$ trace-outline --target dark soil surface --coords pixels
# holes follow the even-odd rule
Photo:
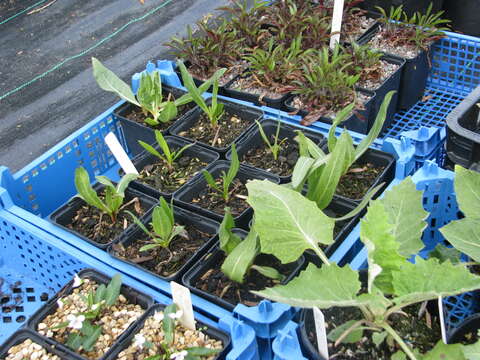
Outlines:
[[[77,212],[72,221],[67,227],[100,244],[107,244],[114,240],[118,236],[130,225],[133,223],[132,218],[124,211],[127,210],[139,217],[143,215],[147,209],[138,199],[124,208],[123,208],[118,215],[115,223],[112,223],[110,216],[91,206],[87,205],[82,206]]]
[[[275,100],[282,98],[285,94],[278,93],[272,90],[273,86],[271,87],[265,86],[261,86],[254,80],[253,76],[248,76],[246,77],[242,76],[235,80],[229,87],[230,89],[260,96],[259,101],[261,102],[263,98],[267,98]]]
[[[441,332],[439,323],[439,319],[430,314],[430,320],[428,325],[425,314],[422,318],[418,318],[419,305],[414,305],[404,309],[409,317],[399,314],[395,314],[390,317],[390,324],[395,330],[409,346],[418,349],[423,353],[429,351],[441,338]],[[382,360],[388,360],[400,347],[395,343],[391,348],[385,340],[378,348],[373,342],[371,336],[373,332],[366,330],[360,342],[353,344],[341,344],[334,348],[334,344],[329,342],[329,356],[337,360],[371,360],[375,359]],[[335,307],[323,311],[327,328],[327,333],[338,326],[350,320],[357,320],[361,319],[361,314],[359,310],[355,308],[335,308]],[[313,316],[306,318],[306,328],[308,337],[311,343],[317,346]]]
[[[236,139],[247,127],[251,125],[251,121],[242,118],[225,110],[224,114],[222,116],[218,121],[219,129],[212,127],[207,115],[202,112],[199,118],[195,123],[195,124],[188,129],[180,132],[178,135],[214,146],[219,147],[226,147]],[[215,143],[212,142],[217,136]]]
[[[174,123],[178,119],[186,113],[196,105],[192,102],[188,103],[189,104],[182,105],[177,108],[177,117],[168,122],[164,123],[160,122],[159,125],[153,126],[149,125],[144,122],[147,117],[153,117],[148,113],[144,113],[140,107],[134,106],[129,107],[125,113],[121,114],[128,119],[136,122],[147,127],[157,130],[164,131]],[[174,100],[174,97],[168,92],[164,92],[163,95],[165,99],[170,98],[170,100]]]
[[[367,192],[373,184],[378,176],[380,175],[385,168],[384,166],[376,166],[370,163],[359,164],[355,162],[351,167],[347,173],[342,176],[336,190],[336,194],[353,199],[361,199]]]
[[[177,236],[171,241],[168,249],[159,247],[151,250],[140,252],[139,249],[143,246],[151,243],[151,239],[146,234],[142,233],[142,236],[136,239],[131,243],[124,246],[121,244],[113,245],[117,256],[123,258],[127,261],[135,263],[144,268],[154,273],[164,277],[169,277],[179,271],[182,267],[214,234],[209,234],[201,231],[189,224],[184,227],[188,234],[188,238]]]
[[[196,174],[200,170],[207,166],[207,163],[201,161],[199,158],[183,155],[174,162],[173,168],[170,168],[162,161],[152,164],[146,165],[140,172],[138,179],[138,181],[146,184],[165,193],[172,193],[184,184]]]
[[[233,66],[230,66],[225,73],[219,80],[219,86],[224,86],[244,71],[246,64],[244,63],[240,63]],[[197,68],[199,67],[189,66],[188,70],[193,76],[199,80],[204,81],[208,80],[219,68],[214,69],[210,69],[210,70],[206,72],[202,69]]]
[[[226,257],[222,256],[216,267],[205,272],[205,273],[192,285],[201,290],[214,295],[234,305],[241,303],[250,306],[255,306],[264,298],[258,297],[250,292],[253,290],[261,290],[267,287],[271,287],[278,284],[278,281],[265,277],[252,269],[247,275],[243,284],[231,281],[220,269]],[[262,266],[269,266],[274,268],[287,277],[295,269],[296,263],[282,265],[275,257],[268,255],[260,255],[255,259],[254,264]]]
[[[277,159],[274,158],[272,153],[266,144],[262,140],[262,144],[254,148],[247,151],[242,158],[242,162],[243,162],[268,171],[281,176],[290,176],[299,156],[298,144],[294,140],[287,138],[279,139],[279,142],[284,141],[279,152]],[[272,144],[274,140],[274,134],[270,138],[270,143]]]
[[[240,179],[236,178],[230,188],[230,198],[228,202],[225,202],[221,194],[212,189],[207,185],[198,195],[197,197],[192,199],[192,203],[221,215],[224,215],[225,211],[224,208],[228,206],[230,209],[233,216],[236,217],[249,207],[249,206],[245,199],[248,193],[245,184]],[[217,183],[222,187],[220,180],[217,179]]]

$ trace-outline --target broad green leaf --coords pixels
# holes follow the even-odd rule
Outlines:
[[[388,215],[388,221],[392,226],[392,234],[399,244],[399,253],[403,256],[408,257],[416,254],[425,246],[421,239],[423,232],[427,225],[425,220],[430,214],[423,209],[423,196],[422,191],[418,191],[410,177],[408,177],[385,194],[380,200],[384,206],[384,208]]]
[[[108,188],[115,190],[115,187],[111,180],[108,177],[104,176],[96,176],[96,180],[100,183],[104,185]]]
[[[466,292],[475,290],[480,288],[480,277],[473,274],[462,264],[458,265],[454,265],[448,262],[441,263],[436,259],[432,259],[424,260],[420,257],[416,257],[416,263],[405,262],[399,270],[392,273],[395,298],[394,302],[398,305],[413,303],[436,299],[440,296],[445,297],[460,294]]]
[[[310,157],[300,156],[297,161],[295,165],[294,169],[292,173],[292,187],[298,190],[302,190],[302,188],[310,171],[311,166],[316,161]]]
[[[385,331],[381,331],[383,332],[373,332],[372,335],[372,340],[374,344],[378,347],[381,345],[387,336],[389,334]]]
[[[239,243],[227,257],[224,262],[221,268],[222,272],[230,278],[230,279],[239,283],[243,283],[245,275],[253,263],[260,251],[257,233],[253,230],[251,230],[245,239]]]
[[[96,343],[102,332],[102,327],[100,326],[93,326],[94,330],[83,340],[83,344],[82,345],[85,351],[92,351],[93,348]]]
[[[266,266],[252,265],[251,268],[255,270],[264,276],[275,280],[279,280],[280,281],[284,279],[284,275],[283,275],[278,271],[274,268]]]
[[[105,302],[106,306],[111,306],[115,304],[120,294],[120,292],[122,284],[121,275],[117,274],[112,277],[112,278],[106,289]]]
[[[99,285],[95,293],[94,303],[96,304],[100,303],[100,301],[104,299],[106,295],[106,288],[105,284],[100,284],[102,285]]]
[[[230,185],[235,178],[239,170],[240,164],[235,144],[232,144],[231,155],[231,161],[230,166],[224,181],[229,185]]]
[[[433,250],[429,252],[428,257],[429,258],[435,258],[439,260],[441,262],[449,261],[453,264],[458,264],[461,260],[462,253],[453,247],[446,247],[446,246],[442,244],[438,244]]]
[[[455,177],[454,184],[457,202],[461,210],[465,215],[465,216],[480,219],[480,173],[470,170],[468,170],[456,164],[455,169]]]
[[[153,211],[152,216],[152,226],[155,233],[157,235],[163,240],[167,240],[172,230],[173,224],[169,215],[161,206],[156,206]]]
[[[93,57],[92,56],[93,73],[94,77],[98,84],[102,89],[107,91],[116,93],[118,96],[127,101],[138,106],[140,106],[133,93],[129,85],[128,85],[116,75],[102,64],[100,61]]]
[[[329,341],[335,342],[339,339],[341,335],[355,324],[358,320],[351,320],[333,329],[329,332],[327,337]],[[361,328],[357,328],[349,333],[343,340],[342,343],[346,344],[349,343],[356,343],[362,339],[363,335],[363,331]]]
[[[475,343],[470,345],[464,345],[463,348],[463,352],[466,359],[467,360],[479,360],[480,358],[480,340]]]
[[[465,217],[467,218],[451,222],[439,230],[447,240],[459,251],[467,255],[477,262],[480,262],[480,218],[475,218]]]
[[[334,149],[337,143],[337,139],[335,136],[336,129],[338,125],[342,122],[351,114],[354,109],[355,105],[356,104],[352,103],[337,113],[336,117],[333,121],[328,134],[328,146],[329,152],[333,152]]]
[[[175,118],[178,114],[178,110],[176,105],[174,101],[169,101],[164,103],[164,107],[159,115],[159,120],[160,122],[165,123],[169,122]]]
[[[392,272],[399,269],[402,264],[406,262],[406,258],[399,254],[399,244],[392,235],[393,227],[388,220],[388,215],[383,204],[379,201],[373,201],[369,207],[367,213],[361,221],[360,234],[360,238],[367,248],[368,256],[369,273],[368,288],[370,293],[372,284],[374,284],[385,293],[389,294],[393,293],[392,278]]]
[[[334,306],[343,307],[363,305],[369,303],[367,298],[360,299],[357,295],[361,288],[361,284],[358,278],[358,273],[347,266],[341,267],[334,263],[333,264],[319,268],[311,264],[295,278],[285,285],[280,285],[260,291],[251,291],[255,294],[271,300],[288,304],[292,306],[328,308]]]
[[[222,350],[216,349],[212,349],[204,347],[191,347],[186,349],[189,355],[200,357],[203,356],[210,356],[216,354]]]
[[[426,354],[420,357],[420,360],[465,360],[469,359],[465,356],[462,344],[445,344],[440,339],[437,343],[433,349]]]
[[[391,91],[386,94],[380,108],[378,112],[374,123],[369,133],[359,144],[356,148],[353,162],[359,159],[375,140],[377,138],[381,131],[386,118],[388,107],[390,103],[391,99],[395,92],[396,91]]]
[[[407,356],[406,355],[403,351],[399,350],[393,354],[391,358],[391,360],[407,360]]]
[[[219,228],[219,239],[220,247],[227,255],[231,253],[237,245],[241,242],[241,238],[230,230],[235,227],[234,217],[231,214],[230,208],[226,207],[225,210],[225,214],[221,224]]]
[[[143,141],[139,140],[138,143],[147,151],[151,154],[163,160],[164,158],[154,147],[147,143]]]
[[[207,105],[199,90],[194,83],[192,76],[189,73],[185,66],[180,59],[177,63],[180,69],[182,78],[184,85],[187,89],[193,101],[207,114],[209,110]]]
[[[163,315],[164,313],[164,317],[162,321],[162,326],[164,333],[165,340],[168,345],[172,344],[174,340],[175,324],[175,320],[170,317],[170,315],[175,313],[177,310],[177,308],[175,304],[171,304],[164,308]]]
[[[109,209],[105,205],[98,196],[96,192],[90,184],[90,179],[87,171],[82,167],[80,167],[75,170],[75,186],[80,198],[90,205],[93,206],[106,213],[109,213]]]
[[[325,157],[326,155],[322,149],[313,141],[306,136],[302,131],[296,130],[297,135],[294,140],[299,144],[299,150],[301,156],[309,156],[313,158],[313,159],[317,159]]]
[[[82,347],[83,338],[81,334],[79,333],[73,333],[71,332],[68,336],[66,343],[66,346],[75,351],[78,351],[80,347],[81,345]]]
[[[275,184],[266,180],[262,181],[256,180],[247,183],[248,195],[247,202],[253,207],[255,214],[255,222],[254,227],[259,234],[262,252],[276,256],[283,264],[295,261],[308,249],[312,249],[318,254],[323,254],[319,244],[327,245],[333,243],[333,234],[334,220],[325,215],[313,202],[307,199],[297,192],[280,185]]]

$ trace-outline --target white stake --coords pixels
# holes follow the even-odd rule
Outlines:
[[[325,321],[324,316],[320,309],[316,307],[313,308],[314,321],[315,325],[318,350],[321,356],[325,359],[329,360],[328,346],[326,330]]]
[[[117,138],[113,132],[109,132],[105,137],[105,142],[125,173],[128,174],[132,173],[138,175],[138,172],[125,151],[119,142]]]
[[[334,4],[334,8],[332,22],[332,34],[330,40],[330,49],[334,49],[335,45],[340,42],[340,34],[342,23],[344,4],[344,0],[335,0]]]
[[[191,296],[189,289],[173,281],[170,282],[173,302],[176,304],[178,309],[182,311],[182,315],[178,321],[185,327],[192,330],[195,330],[195,324],[193,308]]]

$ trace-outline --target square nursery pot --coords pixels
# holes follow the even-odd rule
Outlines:
[[[131,183],[131,187],[158,200],[162,196],[167,199],[171,198],[172,194],[183,186],[185,186],[188,182],[171,191],[167,190],[162,190],[152,184],[149,184],[143,180],[138,178]],[[213,162],[219,159],[219,153],[195,144],[185,150],[180,158],[176,160],[176,164],[185,156],[197,158],[208,165]],[[142,153],[135,157],[132,161],[137,170],[140,172],[148,165],[153,165],[161,161],[154,155],[145,150]],[[171,150],[176,150],[192,143],[186,139],[170,136],[166,136],[165,139]],[[154,148],[162,154],[164,153],[156,144]],[[120,170],[120,175],[124,174],[123,170]],[[194,178],[194,175],[189,178]]]
[[[368,101],[364,102],[364,110],[354,110],[350,116],[339,125],[341,127],[362,134],[368,134],[372,124],[376,116],[376,97],[375,92],[366,90],[356,89],[357,93],[364,95],[369,97]],[[307,110],[295,108],[291,103],[295,97],[295,95],[293,95],[286,100],[285,104],[287,112],[296,113],[302,117],[304,117],[309,113]],[[322,116],[317,120],[331,125],[333,121],[333,118]]]
[[[251,93],[238,89],[232,87],[238,79],[247,77],[249,76],[244,73],[233,80],[229,85],[224,87],[224,92],[226,96],[240,100],[250,102],[256,105],[260,106],[264,105],[276,109],[283,109],[283,105],[286,100],[290,95],[289,93],[284,94],[277,98],[271,98],[266,96],[262,97],[257,94]]]
[[[140,153],[144,150],[138,143],[138,139],[150,144],[156,143],[154,131],[159,129],[165,135],[169,133],[169,129],[175,121],[181,119],[190,110],[194,107],[194,103],[192,102],[182,106],[177,117],[168,123],[163,125],[163,124],[153,127],[146,124],[142,121],[141,123],[127,117],[132,111],[140,109],[136,106],[127,102],[113,112],[114,116],[118,119],[122,127],[123,133],[129,150],[134,156]],[[187,92],[164,84],[163,84],[162,85],[162,94],[164,98],[170,93],[176,100]]]
[[[380,6],[388,12],[391,6],[396,7],[403,4],[403,10],[407,13],[409,17],[413,15],[417,11],[422,13],[425,13],[430,3],[434,3],[433,4],[432,12],[435,13],[441,10],[443,5],[444,0],[369,0],[361,2],[360,6],[365,9],[372,11],[377,12],[376,6]]]
[[[477,106],[480,101],[480,86],[479,86],[469,94],[447,117],[447,132],[446,149],[448,157],[451,161],[464,167],[480,171],[480,108]]]
[[[370,130],[373,126],[378,112],[387,93],[391,91],[396,91],[391,100],[387,110],[385,121],[382,127],[382,132],[389,128],[394,118],[397,108],[398,103],[399,91],[403,69],[406,60],[388,55],[385,55],[380,59],[390,64],[398,66],[397,70],[388,77],[381,85],[374,89],[360,88],[363,90],[370,90],[375,92],[375,110],[372,112],[375,116],[370,116],[368,128]]]
[[[368,189],[365,193],[369,190],[382,183],[383,185],[373,198],[374,199],[380,195],[394,178],[395,174],[395,159],[393,155],[376,149],[370,148],[365,152],[355,164],[353,164],[351,168],[368,163],[378,168],[383,166],[383,168],[371,182],[371,184]],[[358,203],[362,200],[363,196],[357,199],[342,195],[338,193],[334,193],[336,197],[345,199],[348,201]]]
[[[224,111],[233,116],[237,117],[247,124],[241,130],[239,129],[238,135],[230,142],[221,146],[213,146],[209,143],[206,143],[192,137],[193,138],[181,134],[194,126],[199,120],[204,111],[198,107],[197,107],[188,113],[181,121],[177,121],[170,129],[170,134],[188,139],[192,141],[195,141],[199,144],[211,150],[224,154],[230,147],[232,143],[236,143],[251,127],[255,122],[255,120],[260,120],[263,115],[261,111],[250,107],[232,102],[222,99],[218,99],[218,102],[224,104]],[[208,99],[206,104],[210,105],[211,99]]]
[[[107,359],[108,360],[112,360],[117,359],[119,354],[130,346],[134,340],[135,335],[143,329],[145,321],[159,311],[163,311],[166,305],[160,304],[155,304],[154,306],[150,307],[148,311],[141,317],[126,337],[113,348]],[[216,328],[211,327],[196,319],[196,329],[202,329],[203,333],[214,339],[222,341],[224,346],[222,351],[217,354],[214,358],[215,360],[220,359],[225,359],[227,354],[230,350],[231,346],[231,338],[227,333]]]
[[[183,276],[183,283],[195,294],[209,301],[230,311],[232,311],[238,303],[232,303],[211,293],[202,290],[196,287],[197,281],[203,277],[208,272],[213,269],[220,269],[225,257],[224,253],[218,245],[214,247]],[[299,271],[304,267],[305,261],[303,256],[296,261],[285,265],[282,274],[286,276],[286,279],[280,283],[285,284],[298,275]],[[264,254],[259,254],[253,263],[256,264],[267,266],[271,265],[272,260],[276,260],[275,256]],[[234,232],[243,239],[248,235],[246,231],[238,229],[233,229]],[[259,302],[262,298],[257,298]]]
[[[181,206],[194,212],[220,222],[223,221],[224,213],[219,213],[206,209],[191,202],[194,199],[204,190],[209,187],[202,173],[198,174],[187,186],[182,188],[174,194],[174,201]],[[241,164],[236,177],[245,184],[249,180],[257,179],[262,180],[266,179],[275,183],[279,184],[279,177],[259,169],[248,167]],[[227,173],[230,166],[230,161],[220,160],[208,166],[207,170],[212,174],[214,179],[217,179],[223,171]],[[239,227],[247,228],[253,213],[253,209],[249,207],[239,214],[234,215],[235,224]]]
[[[254,167],[256,166],[243,160],[244,156],[250,150],[259,148],[263,148],[268,151],[268,147],[264,142],[259,130],[258,126],[254,126],[245,137],[240,140],[237,145],[237,152],[240,160],[245,166]],[[295,130],[300,130],[310,139],[322,148],[326,140],[322,134],[307,130],[283,123],[280,123],[279,139],[288,138],[293,143],[298,144],[293,140],[296,135]],[[277,129],[278,121],[266,119],[260,122],[263,129],[270,141],[270,136],[275,136]],[[261,168],[262,170],[270,172],[278,176],[281,183],[285,183],[290,182],[291,177],[291,173],[298,158],[298,151],[296,156],[291,159],[292,162],[290,174],[283,176],[271,170]],[[287,151],[283,154],[287,161],[291,160],[287,157],[296,153]],[[226,155],[227,160],[231,160],[231,151],[230,149]]]
[[[49,220],[58,226],[97,247],[105,250],[108,246],[108,245],[121,236],[121,234],[108,242],[104,243],[97,242],[78,232],[68,227],[71,223],[77,212],[82,206],[86,205],[85,201],[77,197],[72,197],[67,203],[56,210],[49,216]],[[145,214],[159,202],[155,199],[132,188],[131,183],[126,190],[124,203],[127,203],[136,197],[139,198],[141,206]],[[99,194],[104,189],[104,185],[98,183],[92,188]],[[123,231],[125,232],[132,228],[133,228],[133,220],[128,228]]]
[[[220,224],[214,220],[203,217],[188,210],[174,206],[174,213],[175,221],[182,225],[193,227],[204,235],[204,239],[203,245],[199,246],[195,253],[191,255],[177,271],[168,276],[162,276],[135,262],[120,256],[116,249],[119,244],[127,248],[139,240],[146,237],[146,234],[137,226],[127,233],[122,235],[122,237],[107,249],[110,255],[133,266],[142,272],[146,272],[166,281],[174,281],[180,283],[182,275],[202,256],[213,246],[218,229]],[[148,226],[152,218],[152,209],[142,222]]]
[[[72,293],[74,280],[71,280],[51,299],[32,315],[28,321],[27,326],[30,330],[37,332],[37,326],[49,315],[53,314],[57,311],[58,307],[57,301],[63,297]],[[149,296],[129,286],[122,284],[120,294],[127,299],[129,303],[141,306],[145,311],[153,305],[153,299]],[[77,274],[82,279],[89,279],[99,284],[109,285],[111,278],[93,269],[84,269]],[[63,344],[51,338],[41,336],[54,345],[56,349],[64,353],[68,354],[67,359],[87,359],[87,358],[73,351]],[[99,359],[103,360],[107,359],[115,343],[120,342],[128,335],[141,318],[136,320],[121,334],[117,338],[110,349]]]
[[[65,352],[60,349],[56,347],[54,342],[47,338],[45,338],[34,332],[28,329],[21,329],[17,331],[0,346],[0,358],[5,359],[9,355],[8,351],[13,347],[22,343],[27,340],[31,340],[32,342],[37,344],[41,346],[46,350],[49,355],[54,355],[58,356],[61,360],[80,360],[83,358],[77,355]],[[30,353],[28,358],[31,359],[33,354],[34,353]],[[21,359],[27,359],[27,355],[26,355]],[[40,356],[38,359],[42,359]]]

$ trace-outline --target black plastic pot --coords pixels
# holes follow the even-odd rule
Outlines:
[[[373,188],[382,183],[383,185],[373,198],[374,199],[381,195],[388,185],[394,178],[395,174],[395,165],[396,161],[393,155],[379,150],[370,148],[362,155],[358,161],[358,163],[362,164],[366,163],[370,163],[376,166],[383,166],[385,167],[381,173],[376,179],[369,189],[369,190]],[[363,199],[352,199],[336,194],[335,195],[337,197],[348,201],[359,202]]]
[[[127,259],[118,256],[115,250],[115,245],[120,244],[126,248],[145,236],[144,232],[137,226],[126,234],[122,235],[122,237],[108,248],[108,251],[110,255],[120,260],[128,263],[142,271],[149,273],[165,281],[171,281],[180,282],[182,275],[203,255],[213,246],[218,229],[220,224],[214,220],[204,217],[182,208],[175,206],[174,209],[174,213],[175,221],[182,225],[189,225],[207,234],[211,234],[211,237],[205,239],[204,243],[193,256],[189,258],[177,272],[167,277],[164,277],[153,272]],[[144,224],[149,224],[151,221],[153,209],[144,217]]]
[[[238,136],[233,142],[225,145],[222,147],[218,147],[198,141],[199,144],[211,150],[216,151],[222,154],[228,151],[232,143],[235,143],[242,137],[243,137],[253,124],[255,124],[254,120],[260,120],[263,114],[261,111],[242,105],[224,100],[220,100],[218,101],[224,104],[224,110],[238,117],[243,121],[249,124]],[[170,134],[175,136],[184,137],[178,134],[188,129],[194,125],[199,119],[203,111],[198,107],[189,112],[181,121],[177,121],[170,129]],[[211,100],[207,100],[207,104],[209,105]],[[190,139],[188,140],[196,141],[196,139]]]
[[[220,268],[223,262],[222,261],[224,254],[218,245],[214,247],[183,276],[183,283],[195,294],[209,301],[230,311],[232,311],[237,304],[232,304],[214,295],[199,289],[194,286],[198,279],[211,269]],[[285,284],[295,277],[304,266],[305,260],[303,256],[294,263],[292,271],[282,283]],[[232,230],[243,239],[248,235],[245,231],[238,229]],[[260,254],[256,259],[263,258],[273,257],[272,255]]]
[[[28,321],[27,326],[31,330],[36,332],[37,325],[46,317],[56,312],[58,308],[57,301],[62,298],[72,293],[74,280],[71,280],[51,299],[32,315]],[[129,303],[140,305],[145,311],[153,305],[153,299],[149,296],[127,285],[122,285],[120,293],[127,299]],[[77,274],[82,279],[88,279],[92,280],[98,284],[103,284],[108,285],[111,279],[111,278],[93,269],[84,269]],[[48,338],[55,346],[59,350],[67,354],[69,359],[74,358],[86,359],[86,358],[74,352],[63,344],[58,342],[53,339]],[[120,335],[117,338],[115,342],[121,342],[130,333],[132,329],[139,320],[136,320]],[[111,349],[100,358],[100,360],[105,360],[111,351]]]
[[[261,136],[258,126],[255,126],[250,130],[248,134],[239,141],[237,145],[237,152],[241,162],[244,155],[250,150],[262,146],[268,149]],[[317,144],[322,147],[326,141],[324,136],[320,134],[283,123],[280,123],[280,128],[279,139],[288,138],[292,140],[297,135],[295,131],[298,130],[302,131],[306,136]],[[266,119],[260,122],[265,133],[268,138],[272,135],[276,134],[278,123],[276,120]],[[279,177],[281,183],[286,183],[290,181],[292,175],[282,176],[275,174]],[[227,160],[231,160],[231,151],[230,149],[226,155]],[[243,161],[243,164],[250,167],[254,167],[254,166]],[[267,171],[265,168],[261,170]]]
[[[101,249],[106,249],[115,239],[111,239],[111,242],[104,244],[96,242],[80,233],[73,230],[68,227],[76,213],[82,206],[86,205],[85,201],[77,197],[72,197],[67,203],[56,210],[49,216],[49,220],[56,224],[58,226],[97,247]],[[154,206],[157,204],[157,200],[134,189],[130,185],[125,192],[125,199],[124,204],[136,197],[138,197],[146,213]],[[97,183],[93,188],[99,193],[104,189],[104,185]],[[133,227],[133,223],[124,231],[125,232]],[[121,236],[120,234],[117,238]]]
[[[308,359],[313,360],[327,360],[321,356],[318,351],[309,339],[307,334],[306,325],[307,321],[309,322],[313,321],[313,309],[303,309],[301,312],[300,319],[299,340],[302,352]]]
[[[191,200],[198,196],[199,193],[208,186],[203,174],[199,174],[190,182],[188,187],[183,187],[174,194],[174,201],[183,207],[202,215],[220,222],[222,221],[224,214],[220,214],[198,206],[191,203]],[[240,165],[240,168],[237,174],[237,178],[244,182],[251,180],[258,179],[262,180],[266,179],[275,183],[279,184],[279,178],[276,176],[262,170]],[[214,178],[219,177],[223,171],[228,172],[230,165],[230,161],[220,160],[207,167],[207,171],[211,173]],[[235,223],[238,227],[247,228],[253,212],[252,208],[250,206],[240,214],[234,217]]]
[[[162,126],[152,127],[146,124],[141,124],[124,116],[137,106],[127,102],[114,111],[114,115],[118,120],[122,127],[124,136],[129,150],[134,156],[139,154],[144,150],[138,143],[138,139],[150,144],[156,143],[154,131]],[[165,99],[168,94],[172,94],[175,99],[177,99],[186,93],[185,91],[162,84],[162,94]],[[185,113],[172,120],[166,128],[162,132],[164,136],[169,133],[169,128],[173,125],[175,121],[181,119],[189,111],[188,109]],[[194,107],[194,102],[185,106]]]
[[[477,104],[480,102],[480,85],[474,90],[447,116],[447,132],[446,149],[448,157],[451,161],[464,167],[474,169],[480,172],[480,109]]]
[[[391,6],[396,7],[403,4],[403,10],[410,16],[411,16],[418,11],[422,13],[425,13],[430,3],[433,2],[433,13],[437,12],[441,10],[443,5],[443,0],[366,0],[359,5],[365,9],[372,11],[378,11],[375,6],[379,6],[383,8],[388,12]]]
[[[448,343],[459,343],[467,341],[467,335],[469,342],[471,341],[470,337],[472,336],[478,340],[478,331],[480,328],[480,313],[472,315],[465,319],[458,327],[453,330],[448,339]]]
[[[480,0],[445,0],[444,7],[445,12],[444,17],[452,21],[451,25],[454,30],[468,35],[479,37],[480,35],[480,26],[478,17],[480,13]]]
[[[375,92],[361,89],[357,89],[358,92],[371,97],[364,105],[364,110],[356,110],[345,120],[339,126],[343,128],[345,127],[349,130],[357,132],[361,134],[368,134],[372,124],[376,116],[376,97]],[[286,100],[285,105],[287,112],[296,113],[304,118],[309,112],[305,110],[294,108],[291,104],[295,96],[294,94]],[[331,125],[334,119],[327,117],[321,117],[317,120]]]
[[[398,103],[399,91],[403,69],[405,64],[405,60],[388,55],[384,55],[382,60],[391,64],[397,65],[398,69],[392,74],[376,89],[369,89],[375,92],[375,109],[373,112],[374,116],[370,116],[370,122],[367,129],[371,129],[373,127],[377,114],[387,93],[391,91],[396,91],[391,100],[387,111],[387,115],[384,124],[382,128],[382,132],[389,128],[393,120],[397,107]]]
[[[117,359],[119,353],[130,346],[135,335],[143,328],[145,321],[159,311],[163,311],[166,305],[160,304],[156,304],[149,309],[138,321],[129,334],[119,343],[112,349],[107,359],[105,360],[110,360]],[[231,346],[231,338],[227,333],[218,329],[210,327],[202,322],[197,320],[196,323],[196,328],[199,329],[201,328],[203,333],[214,339],[222,341],[224,348],[214,359],[224,359],[229,351]]]
[[[208,164],[209,164],[219,159],[219,154],[211,150],[195,144],[184,151],[182,155],[183,156],[195,157]],[[180,187],[174,191],[171,192],[167,191],[163,191],[142,181],[140,178],[131,182],[131,187],[144,193],[156,199],[160,198],[162,196],[167,199],[171,198],[173,192],[177,191]],[[158,163],[159,159],[154,155],[145,150],[131,161],[139,172],[141,172],[145,166]],[[173,151],[192,143],[184,139],[170,136],[166,136],[165,139],[171,150]],[[162,154],[163,152],[156,144],[155,148]],[[121,175],[124,173],[121,170]],[[187,186],[187,183],[182,186]]]
[[[249,102],[259,106],[265,105],[275,109],[283,109],[283,105],[286,100],[290,95],[289,93],[284,94],[278,98],[273,98],[265,97],[261,98],[260,95],[255,94],[246,92],[241,90],[235,89],[231,87],[237,78],[228,85],[224,87],[224,94],[229,97]],[[248,77],[245,72],[244,74],[240,75],[242,77]]]
[[[59,357],[63,360],[79,360],[84,359],[76,354],[72,354],[61,351],[61,349],[55,347],[55,343],[51,341],[28,329],[21,329],[17,331],[3,343],[0,347],[0,358],[3,359],[8,355],[8,350],[14,346],[18,345],[25,341],[29,339],[35,343],[42,346],[49,354],[55,355]]]

